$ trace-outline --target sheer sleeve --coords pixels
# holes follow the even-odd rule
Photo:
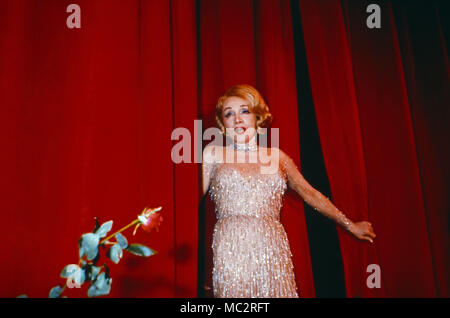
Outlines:
[[[310,185],[304,178],[291,158],[282,151],[280,151],[280,159],[282,167],[286,174],[288,186],[297,192],[303,199],[306,203],[322,214],[331,219],[344,228],[348,230],[354,223],[349,219],[338,209],[334,206],[330,200]]]

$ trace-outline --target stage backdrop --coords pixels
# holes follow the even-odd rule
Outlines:
[[[23,293],[31,297],[46,297],[50,288],[65,281],[58,276],[64,265],[78,262],[78,237],[93,229],[95,216],[102,222],[113,220],[115,230],[129,222],[146,206],[162,206],[163,224],[160,231],[147,235],[140,231],[135,237],[126,231],[129,241],[145,243],[160,253],[148,259],[127,254],[118,265],[111,264],[112,297],[183,297],[210,296],[211,278],[211,229],[215,220],[211,202],[201,198],[199,163],[173,164],[171,156],[173,128],[186,127],[194,138],[194,119],[203,119],[203,130],[214,125],[214,107],[218,96],[231,85],[245,83],[256,86],[268,102],[275,119],[273,127],[280,129],[280,144],[302,170],[303,148],[310,149],[301,134],[308,130],[301,124],[303,103],[310,104],[319,147],[316,157],[325,164],[311,167],[326,176],[326,186],[315,185],[321,192],[329,188],[331,200],[354,221],[370,220],[378,237],[373,244],[357,241],[339,228],[334,240],[322,242],[322,246],[338,246],[346,297],[449,297],[449,147],[450,99],[449,95],[448,22],[444,18],[449,8],[445,1],[399,2],[384,1],[232,0],[209,1],[179,0],[132,0],[24,1],[0,1],[0,36],[1,218],[3,242],[0,297],[15,297]],[[318,292],[318,273],[310,259],[321,252],[309,237],[321,235],[304,220],[306,211],[299,197],[288,192],[281,216],[290,240],[300,297],[314,297],[323,293]],[[368,29],[366,7],[376,1],[381,11],[381,28]],[[81,28],[68,29],[66,7],[75,2],[81,9]],[[381,271],[381,287],[371,289],[366,285],[369,264],[378,264]],[[87,290],[65,290],[67,296],[84,297]]]

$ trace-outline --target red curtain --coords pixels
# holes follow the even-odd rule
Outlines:
[[[300,13],[310,78],[299,78],[295,71],[295,57],[291,0],[232,0],[204,1],[184,0],[76,1],[81,9],[81,29],[68,29],[66,7],[74,1],[9,1],[0,2],[0,70],[1,180],[3,244],[0,297],[13,297],[24,294],[34,297],[46,297],[50,288],[65,282],[59,276],[62,266],[78,261],[77,239],[94,228],[94,216],[102,222],[114,220],[114,230],[132,221],[144,206],[162,206],[164,222],[158,233],[124,233],[130,241],[146,244],[160,252],[149,259],[126,254],[118,265],[111,264],[112,297],[195,297],[200,276],[210,285],[210,230],[215,218],[210,202],[206,206],[206,235],[199,237],[199,205],[201,201],[199,166],[196,162],[176,164],[171,161],[172,131],[179,126],[189,129],[194,144],[194,119],[203,119],[203,130],[214,125],[213,115],[216,99],[228,86],[240,83],[255,85],[266,99],[275,118],[273,127],[280,129],[280,145],[301,169],[298,116],[298,104],[303,92],[297,90],[297,81],[310,80],[323,155],[334,203],[354,220],[370,219],[377,233],[375,244],[357,242],[341,231],[339,236],[348,297],[432,297],[449,295],[448,214],[449,210],[448,137],[449,107],[448,84],[449,62],[441,16],[445,11],[440,3],[409,8],[404,5],[381,2],[382,29],[370,30],[365,27],[366,3],[339,1],[299,1]],[[282,221],[288,233],[301,297],[315,297],[308,239],[302,203],[297,196],[288,194],[282,212]],[[380,264],[383,285],[379,289],[369,289],[366,285],[367,264]],[[206,271],[198,273],[198,246],[206,250]],[[67,290],[67,296],[85,297],[87,290]]]
[[[423,297],[448,296],[449,277],[448,212],[448,171],[444,163],[448,161],[448,135],[449,104],[448,91],[448,56],[445,51],[445,44],[440,37],[436,3],[414,4],[408,14],[406,5],[399,6],[396,21],[390,1],[380,2],[382,20],[380,29],[369,29],[366,25],[368,1],[353,2],[349,1],[337,1],[317,2],[300,0],[300,7],[314,103],[324,157],[334,201],[354,220],[370,219],[378,235],[374,246],[359,243],[340,231],[340,241],[345,273],[347,295],[363,297]],[[382,275],[382,289],[368,289],[365,283],[367,276],[366,269],[369,264],[379,264]],[[408,17],[426,31],[411,34],[407,24]],[[432,44],[424,56],[410,45]],[[397,23],[402,30],[403,46],[401,51]],[[431,101],[425,99],[425,94],[434,95]],[[433,83],[424,82],[428,76]],[[419,44],[414,36],[422,40]]]

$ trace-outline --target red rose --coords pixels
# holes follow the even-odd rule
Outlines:
[[[152,212],[154,213],[150,214],[142,224],[142,228],[143,228],[145,232],[149,233],[154,229],[156,229],[157,232],[159,232],[159,227],[161,224],[163,220],[163,218],[160,213],[161,212]]]

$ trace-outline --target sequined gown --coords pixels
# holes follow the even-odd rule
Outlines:
[[[294,274],[290,248],[286,233],[280,221],[280,214],[283,196],[287,188],[287,176],[282,164],[277,173],[269,174],[261,174],[260,163],[215,163],[211,168],[211,175],[210,194],[215,206],[217,221],[214,229],[213,240],[213,285],[215,297],[235,298],[242,297],[272,298],[279,297],[298,297]]]

